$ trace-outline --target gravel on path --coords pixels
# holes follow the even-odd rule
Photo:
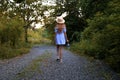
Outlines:
[[[86,58],[81,56],[76,55],[69,51],[64,49],[63,52],[63,63],[60,63],[56,61],[56,48],[53,46],[48,46],[45,45],[41,46],[35,46],[31,49],[30,53],[26,54],[22,56],[18,57],[8,60],[2,61],[1,59],[0,64],[0,80],[120,80],[120,76],[118,75],[108,67],[102,63],[102,62],[98,60],[90,61]]]

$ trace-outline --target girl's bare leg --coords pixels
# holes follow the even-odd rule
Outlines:
[[[59,50],[60,62],[62,62],[62,46],[60,46]]]
[[[57,61],[59,58],[61,63],[62,61],[62,46],[57,45]]]
[[[57,59],[59,59],[59,46],[57,44]]]

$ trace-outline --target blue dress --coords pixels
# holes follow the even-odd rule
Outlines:
[[[66,41],[65,34],[64,33],[66,32],[66,28],[65,26],[59,34],[58,29],[58,27],[55,27],[55,34],[56,32],[55,41],[56,45],[65,45]]]

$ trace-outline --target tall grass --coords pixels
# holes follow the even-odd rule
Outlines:
[[[14,57],[20,56],[29,52],[33,44],[30,44],[30,43],[23,43],[22,42],[18,45],[16,47],[12,47],[7,45],[7,46],[4,44],[0,46],[0,59],[9,59]],[[20,45],[21,44],[21,45]]]

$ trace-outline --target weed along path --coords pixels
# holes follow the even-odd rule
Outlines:
[[[63,63],[56,62],[56,48],[53,46],[41,45],[43,46],[35,46],[31,49],[30,53],[24,55],[19,57],[17,57],[13,59],[8,60],[0,61],[0,80],[120,80],[120,77],[108,67],[106,66],[101,62],[97,60],[91,61],[84,57],[80,56],[78,56],[67,50],[63,50],[64,54],[63,55]]]

